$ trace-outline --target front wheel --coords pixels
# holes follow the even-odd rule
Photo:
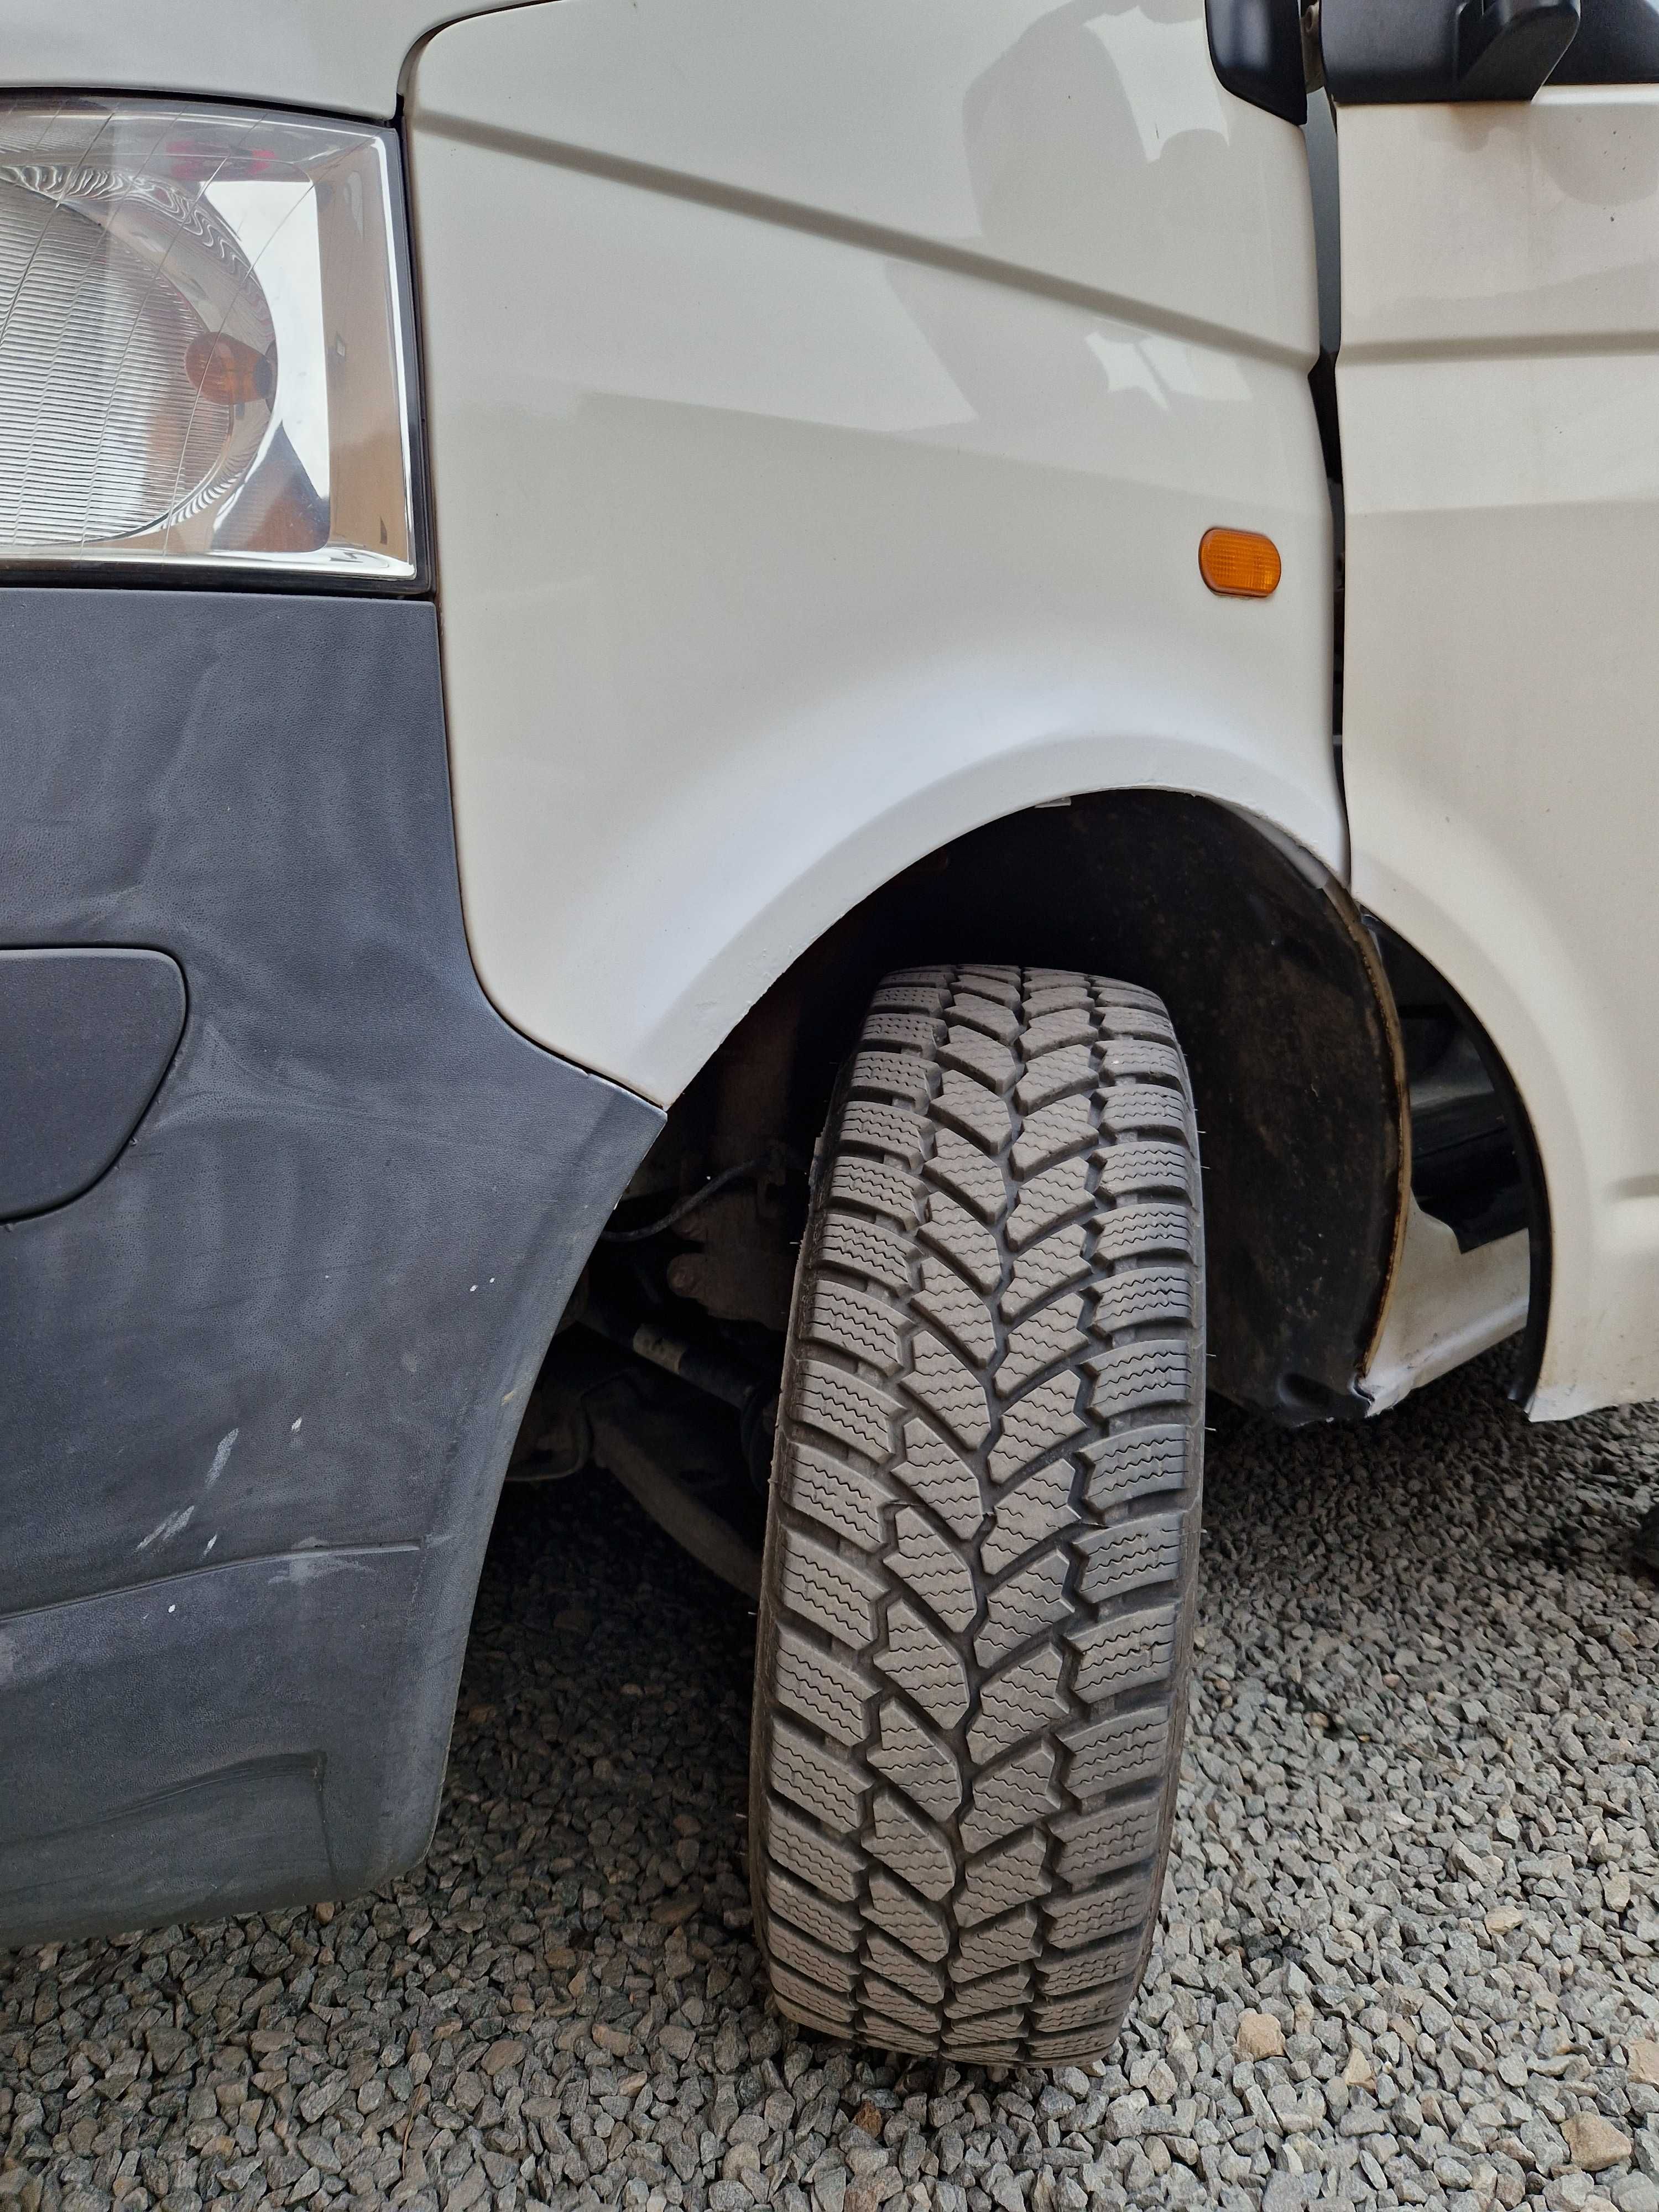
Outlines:
[[[1168,1852],[1190,1664],[1201,1464],[1204,1363],[1201,1217],[1195,1130],[1185,1063],[1161,1003],[1144,989],[1068,971],[968,965],[903,970],[878,988],[829,1116],[798,1274],[781,1407],[760,1610],[750,1830],[756,1923],[780,2008],[811,2027],[880,2047],[987,2063],[1084,2059],[1109,2046],[1146,1963]]]

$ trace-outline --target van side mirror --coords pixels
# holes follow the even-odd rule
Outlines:
[[[1338,105],[1531,100],[1561,62],[1579,28],[1580,0],[1320,0],[1320,40],[1326,86]],[[1594,10],[1606,7],[1608,0],[1589,0]]]
[[[1222,84],[1239,97],[1300,126],[1307,114],[1302,29],[1298,0],[1206,0],[1206,21],[1212,64]]]
[[[1473,100],[1529,100],[1551,76],[1578,29],[1581,0],[1462,0],[1456,15],[1455,62],[1458,98]]]

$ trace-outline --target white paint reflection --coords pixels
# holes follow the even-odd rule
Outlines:
[[[1107,373],[1109,392],[1115,393],[1144,391],[1159,408],[1167,410],[1170,398],[1243,403],[1250,397],[1250,386],[1241,363],[1233,356],[1157,332],[1138,339],[1113,338],[1098,331],[1088,333],[1085,343]]]
[[[1160,409],[1167,410],[1169,402],[1165,392],[1139,342],[1109,338],[1099,331],[1091,331],[1085,339],[1089,349],[1106,371],[1109,392],[1115,394],[1139,390],[1146,392]]]
[[[1218,81],[1209,69],[1196,70],[1190,64],[1191,27],[1187,20],[1161,21],[1139,9],[1093,18],[1087,27],[1108,52],[1119,74],[1146,162],[1157,161],[1169,141],[1189,131],[1228,136]]]

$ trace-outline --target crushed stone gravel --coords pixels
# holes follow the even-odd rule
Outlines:
[[[1133,2204],[1273,2212],[1322,2202],[1659,2212],[1659,1583],[1630,1565],[1633,1533],[1659,1486],[1659,1408],[1531,1430],[1502,1399],[1502,1362],[1486,1361],[1367,1428],[1282,1434],[1220,1408],[1212,1416],[1199,1664],[1181,1813],[1154,1966],[1119,2046],[1093,2068],[992,2073],[858,2054],[796,2033],[768,2008],[742,1869],[752,1617],[596,1475],[505,1502],[472,1634],[442,1815],[428,1861],[374,1898],[0,1958],[0,2212],[386,2202],[428,2212],[1077,2212]]]

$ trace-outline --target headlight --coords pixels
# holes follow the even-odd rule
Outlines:
[[[173,102],[0,98],[0,566],[91,562],[305,572],[343,581],[412,580],[418,564],[411,443],[411,364],[395,139],[373,130]]]

